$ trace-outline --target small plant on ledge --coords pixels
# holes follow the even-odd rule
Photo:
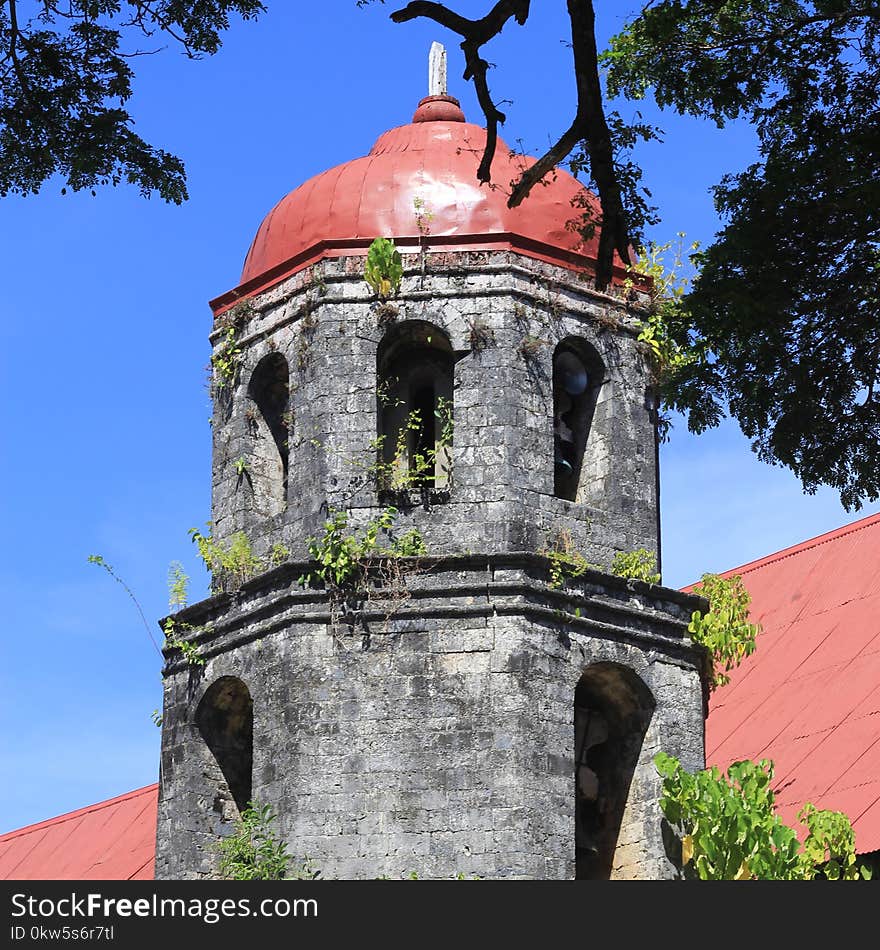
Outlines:
[[[424,556],[428,553],[422,537],[415,528],[396,538],[392,536],[393,527],[398,511],[393,507],[387,507],[368,522],[359,532],[348,530],[349,516],[346,511],[334,511],[325,523],[323,537],[308,537],[307,544],[310,558],[317,565],[299,577],[299,584],[304,587],[315,585],[323,586],[329,593],[334,617],[340,613],[351,627],[362,618],[363,611],[372,594],[370,572],[374,571],[391,604],[386,616],[386,622],[408,598],[404,576],[412,567],[404,568],[399,559]]]
[[[280,542],[276,542],[269,551],[269,562],[272,567],[278,567],[290,558],[291,553],[288,547]]]
[[[198,646],[190,640],[183,638],[182,633],[201,632],[208,628],[202,627],[197,628],[187,624],[180,624],[172,617],[167,617],[163,624],[163,630],[165,634],[165,646],[169,648],[178,649],[184,660],[189,666],[196,667],[204,666],[206,661],[201,655]]]
[[[364,274],[364,278],[366,282],[383,303],[398,293],[403,275],[403,269],[401,255],[391,240],[386,238],[375,238],[368,250]]]
[[[191,640],[184,638],[183,633],[198,633],[208,629],[204,627],[194,627],[190,624],[179,623],[173,615],[166,618],[162,625],[165,636],[165,647],[178,649],[186,663],[193,667],[205,666],[205,661],[196,645]],[[168,577],[169,607],[174,613],[187,606],[188,601],[188,588],[189,578],[185,573],[180,562],[174,561],[169,565]]]
[[[602,569],[596,565],[590,564],[582,554],[574,548],[570,532],[563,529],[556,534],[552,547],[542,552],[550,563],[549,570],[550,579],[549,586],[555,589],[561,588],[567,580],[582,576],[589,569]]]
[[[243,530],[233,534],[225,546],[219,542],[215,541],[211,535],[205,536],[195,528],[190,528],[189,533],[193,542],[197,545],[200,556],[213,576],[212,589],[214,593],[237,588],[266,569],[262,560],[253,551],[249,540]]]
[[[656,554],[643,548],[630,552],[616,552],[612,560],[610,572],[615,575],[627,579],[635,579],[650,584],[659,584],[662,576],[656,571],[657,563]]]
[[[421,451],[409,452],[410,441],[418,438],[424,427],[420,410],[412,410],[402,421],[398,430],[394,454],[390,461],[384,458],[385,435],[381,435],[371,442],[371,449],[377,453],[378,459],[366,469],[366,474],[374,481],[380,497],[404,505],[410,502],[410,492],[420,492],[425,501],[436,500],[449,491],[452,479],[450,452],[453,436],[453,408],[451,399],[439,397],[434,413],[440,432],[434,445]]]

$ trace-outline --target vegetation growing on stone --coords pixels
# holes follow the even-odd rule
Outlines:
[[[383,302],[396,294],[399,290],[403,275],[402,258],[392,240],[385,238],[375,238],[368,250],[364,274],[364,278],[367,283]]]
[[[185,607],[188,602],[188,587],[190,578],[185,574],[182,564],[178,561],[172,561],[169,566],[168,575],[168,601],[170,609],[175,610]]]
[[[163,624],[163,630],[165,634],[165,646],[169,648],[178,649],[186,663],[191,666],[205,666],[205,660],[202,656],[197,645],[191,639],[185,638],[183,634],[199,633],[207,628],[201,627],[196,628],[189,624],[181,624],[172,617],[167,617]]]
[[[584,574],[587,569],[591,566],[581,554],[575,551],[569,552],[557,550],[546,551],[546,556],[550,562],[549,573],[549,587],[556,589],[562,588],[567,578],[576,578]]]
[[[211,364],[214,369],[214,378],[216,389],[222,390],[233,385],[236,381],[241,359],[241,349],[238,339],[238,329],[234,324],[226,327],[220,342],[217,346],[211,358]]]
[[[165,636],[165,647],[178,649],[188,665],[196,667],[205,665],[205,661],[198,648],[185,634],[204,632],[205,627],[194,627],[190,624],[178,622],[173,614],[182,609],[187,606],[189,577],[185,573],[180,562],[174,561],[169,565],[168,576],[168,604],[172,615],[166,618],[162,625]]]
[[[410,452],[410,441],[418,436],[424,426],[420,410],[411,410],[399,425],[393,458],[384,460],[384,448],[388,437],[380,435],[371,441],[370,448],[377,453],[377,461],[366,468],[366,474],[373,479],[379,491],[394,494],[435,487],[439,475],[448,488],[452,473],[447,454],[452,445],[453,433],[453,408],[451,400],[441,396],[437,400],[434,415],[439,422],[440,433],[434,444],[423,451]]]
[[[335,511],[325,523],[323,537],[308,537],[307,544],[310,557],[318,565],[299,578],[299,582],[304,586],[319,580],[329,587],[339,590],[351,590],[360,586],[370,565],[374,560],[423,555],[427,553],[422,537],[418,531],[413,529],[396,539],[391,536],[398,509],[387,506],[380,514],[368,521],[362,530],[348,532],[349,514],[344,511]]]
[[[644,548],[629,552],[615,552],[610,567],[606,568],[601,565],[589,562],[582,553],[575,548],[570,533],[563,530],[557,533],[552,547],[543,552],[550,562],[550,588],[561,588],[567,579],[580,577],[589,569],[611,573],[622,578],[640,580],[650,584],[660,584],[660,574],[656,572],[656,555]]]
[[[211,535],[205,536],[195,528],[191,528],[188,532],[193,542],[197,545],[199,554],[206,566],[213,576],[212,587],[216,590],[226,590],[239,587],[247,581],[266,569],[266,565],[253,551],[251,544],[246,534],[242,531],[235,532],[226,544],[216,541]]]
[[[276,542],[270,550],[268,559],[271,566],[276,567],[280,565],[290,558],[291,552],[287,546],[280,542]]]
[[[657,563],[656,554],[643,548],[630,552],[616,552],[613,557],[610,568],[610,573],[623,578],[640,580],[649,584],[659,584],[662,576],[656,571]]]

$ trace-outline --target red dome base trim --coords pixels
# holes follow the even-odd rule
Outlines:
[[[415,251],[423,246],[433,251],[480,250],[500,251],[510,250],[531,258],[589,275],[595,273],[595,259],[523,236],[511,233],[470,235],[439,235],[425,239],[417,237],[394,237],[394,243],[402,250],[411,249]],[[341,239],[320,242],[255,278],[209,301],[216,319],[243,299],[252,298],[323,259],[365,254],[373,239]],[[612,284],[619,286],[627,279],[633,277],[616,257]],[[640,290],[642,282],[637,280],[636,285]]]

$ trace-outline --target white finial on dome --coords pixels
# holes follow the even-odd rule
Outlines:
[[[429,60],[429,96],[447,95],[447,55],[445,47],[437,42],[433,42],[430,49]]]

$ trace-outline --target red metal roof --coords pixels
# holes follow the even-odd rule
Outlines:
[[[158,785],[154,784],[128,793],[0,836],[0,879],[27,880],[144,880],[153,879],[157,820]]]
[[[456,101],[450,97],[430,97],[422,102],[411,123],[381,134],[369,154],[337,166],[310,179],[283,198],[262,221],[249,251],[238,288],[211,302],[218,314],[237,300],[260,291],[324,257],[363,253],[375,237],[393,237],[400,248],[428,246],[433,250],[514,249],[525,255],[576,269],[593,269],[598,245],[595,237],[586,243],[569,224],[580,217],[585,207],[598,209],[598,200],[563,169],[555,169],[518,208],[507,208],[510,186],[536,159],[514,152],[499,138],[492,168],[492,185],[480,185],[475,176],[487,136],[484,128],[466,122]],[[618,265],[616,278],[626,276]]]
[[[706,762],[724,768],[737,759],[773,759],[779,812],[785,822],[797,826],[796,813],[805,802],[847,813],[853,822],[860,854],[880,850],[880,515],[874,515],[725,573],[740,574],[752,598],[752,618],[763,625],[755,653],[731,674],[731,683],[713,692],[706,730]]]

